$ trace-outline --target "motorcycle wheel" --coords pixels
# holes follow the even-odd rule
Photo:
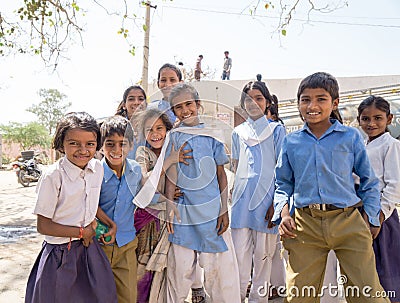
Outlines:
[[[30,180],[27,178],[25,177],[29,174],[25,171],[23,170],[22,169],[19,173],[18,179],[20,184],[24,186],[24,187],[28,187],[30,183]]]

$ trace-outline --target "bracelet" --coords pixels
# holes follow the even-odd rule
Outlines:
[[[79,234],[78,238],[81,239],[83,238],[83,233],[84,229],[81,225],[81,227],[79,227]]]

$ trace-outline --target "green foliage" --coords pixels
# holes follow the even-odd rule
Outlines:
[[[142,18],[137,16],[136,12],[143,9],[141,3],[135,2],[121,1],[116,6],[114,1],[105,1],[59,0],[55,1],[49,0],[30,0],[12,1],[8,0],[9,3],[3,7],[0,6],[0,57],[15,54],[32,54],[39,55],[47,66],[57,69],[58,64],[61,59],[65,57],[70,47],[80,41],[83,47],[84,37],[83,38],[84,30],[86,11],[96,6],[101,8],[107,14],[106,18],[111,18],[116,15],[121,21],[121,25],[119,30],[117,29],[118,34],[128,43],[129,51],[133,56],[135,54],[133,43],[134,38],[127,29],[136,27],[145,31],[147,30],[146,26],[140,26],[143,22]]]
[[[66,95],[62,94],[62,93],[55,89],[40,89],[39,92],[40,97],[43,99],[40,103],[36,105],[32,105],[27,111],[35,114],[38,118],[39,123],[43,125],[48,131],[48,134],[53,134],[57,124],[61,117],[62,117],[66,114],[68,109],[71,105],[71,102],[65,102]]]
[[[80,35],[82,29],[79,24],[79,14],[80,8],[77,3],[63,0],[54,1],[44,0],[24,0],[15,2],[15,9],[12,13],[5,10],[4,8],[0,10],[0,56],[3,56],[14,53],[27,53],[40,55],[46,63],[52,62],[56,65],[61,52],[71,42],[71,38],[76,34]]]
[[[2,131],[5,142],[12,143],[19,143],[21,150],[31,149],[38,146],[45,148],[49,148],[51,143],[51,137],[48,133],[45,127],[37,122],[30,122],[26,124],[15,122],[11,122],[7,125],[0,125],[0,130]]]
[[[131,46],[131,50],[130,48],[129,53],[133,56],[135,56],[135,52],[136,50],[135,46]]]
[[[4,153],[2,153],[2,164],[7,164],[11,163],[11,160],[13,160]]]

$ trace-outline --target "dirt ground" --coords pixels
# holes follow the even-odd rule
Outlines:
[[[0,302],[23,302],[25,293],[26,284],[30,270],[40,250],[42,241],[44,237],[36,232],[36,216],[32,215],[35,199],[35,186],[33,185],[27,188],[22,187],[17,181],[15,173],[11,171],[0,171],[0,277]]]

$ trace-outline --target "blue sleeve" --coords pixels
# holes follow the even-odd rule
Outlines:
[[[283,140],[286,135],[286,130],[284,126],[282,125],[278,125],[274,130],[274,134],[273,132],[274,138],[275,156],[276,159],[274,160],[278,161],[278,159],[281,149]]]
[[[232,139],[231,154],[231,158],[237,160],[239,159],[240,151],[240,145],[239,138],[238,134],[234,131],[232,133]]]
[[[379,216],[381,208],[380,204],[380,200],[379,181],[374,172],[370,164],[368,156],[360,133],[356,131],[354,143],[354,171],[360,178],[360,185],[357,191],[357,194],[361,199],[363,203],[363,207],[369,218],[370,223],[375,226],[380,226]]]
[[[279,155],[275,169],[276,181],[275,183],[276,187],[274,195],[274,207],[275,211],[272,220],[273,223],[277,225],[280,224],[281,218],[281,213],[284,206],[289,203],[289,199],[292,195],[294,190],[294,174],[288,158],[287,141],[287,137],[284,137],[281,150]]]
[[[229,159],[226,153],[224,144],[220,142],[215,139],[212,140],[214,140],[213,145],[213,154],[215,161],[217,165],[223,165],[227,163],[229,163]]]

